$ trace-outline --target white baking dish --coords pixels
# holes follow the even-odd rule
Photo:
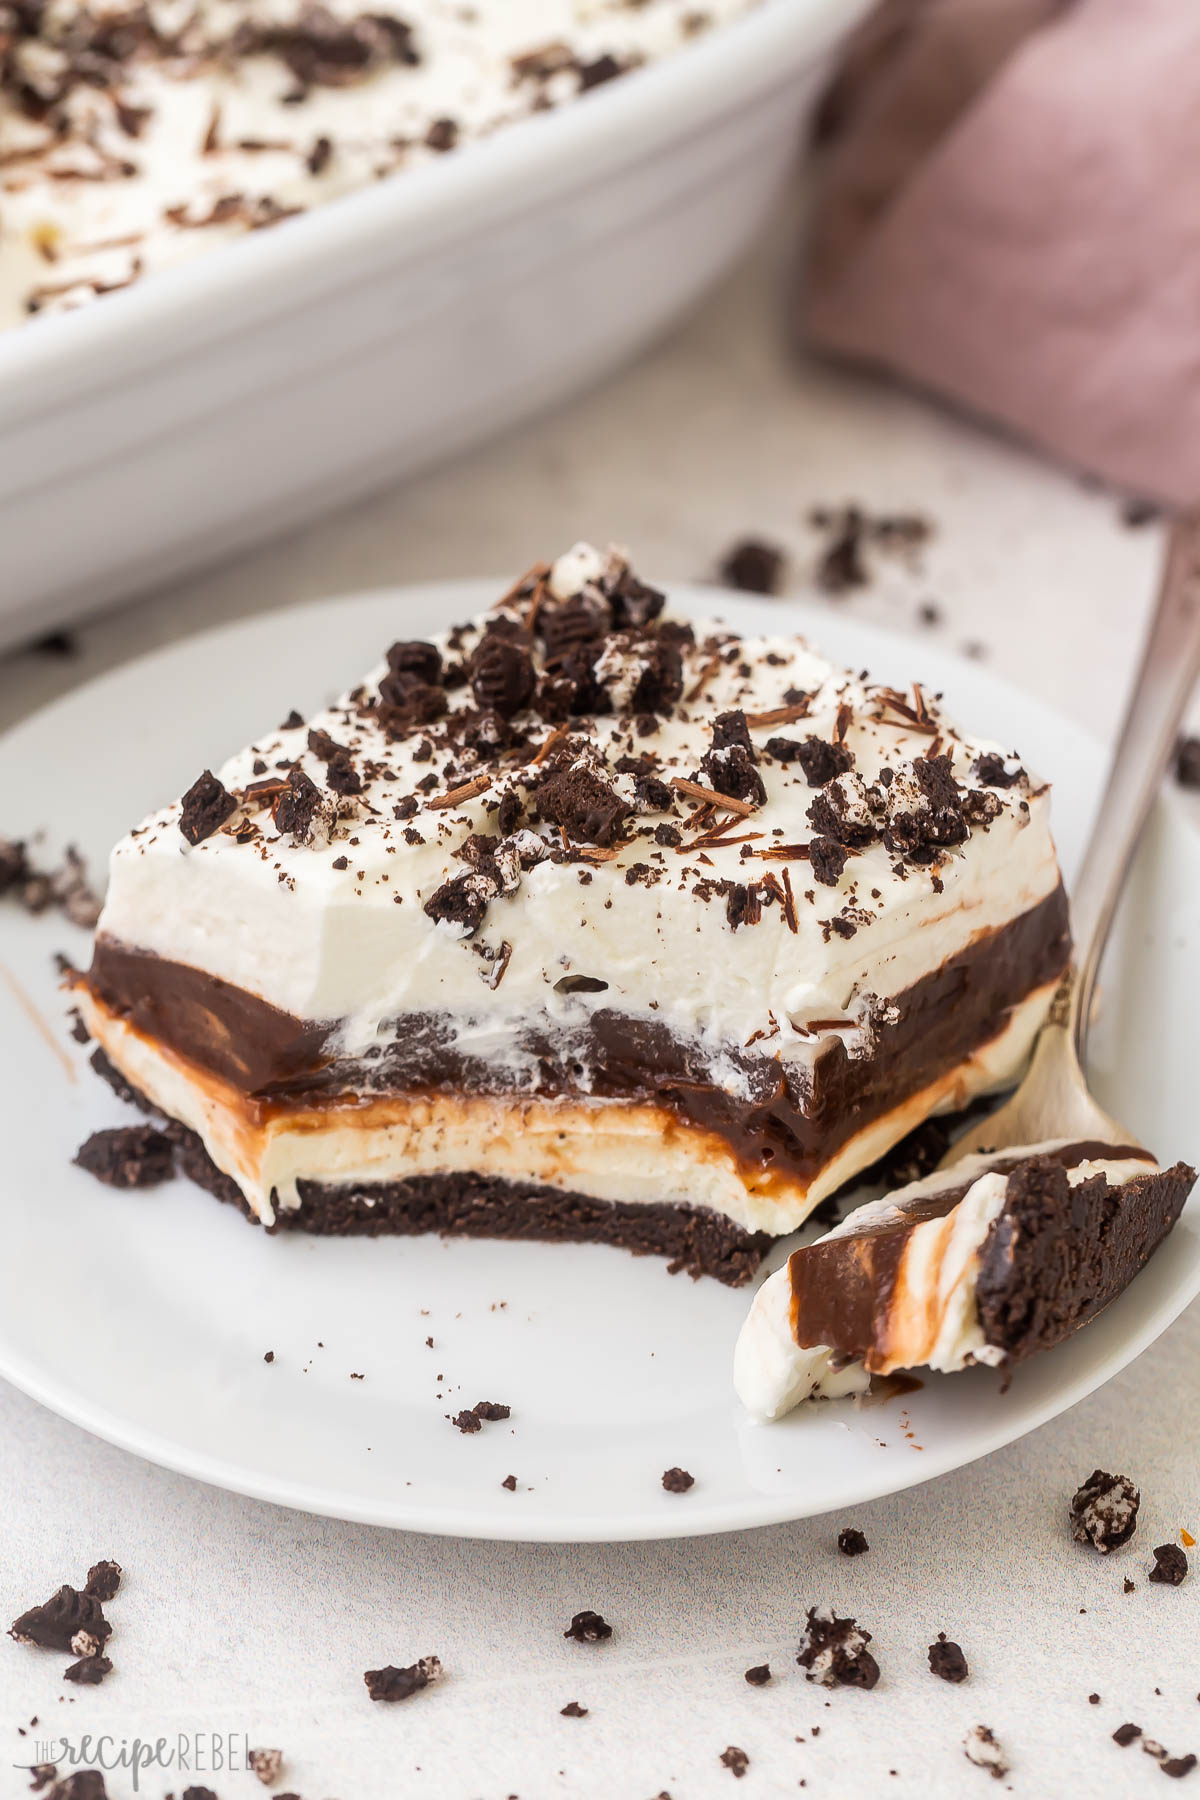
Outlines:
[[[790,165],[799,132],[836,42],[865,9],[865,0],[768,0],[758,9],[651,66],[441,158],[76,310],[0,334],[0,644],[12,642],[237,550],[475,442],[597,378],[655,335],[731,262],[759,224]]]

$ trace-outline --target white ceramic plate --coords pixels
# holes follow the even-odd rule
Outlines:
[[[1007,1394],[991,1370],[934,1380],[903,1400],[802,1409],[775,1427],[748,1423],[730,1389],[731,1350],[750,1297],[608,1248],[415,1239],[333,1240],[267,1235],[189,1185],[122,1195],[99,1186],[70,1162],[88,1131],[130,1117],[86,1067],[86,1050],[69,1041],[51,956],[59,947],[84,958],[87,944],[58,919],[0,913],[0,1090],[5,1143],[0,1270],[0,1373],[51,1408],[133,1452],[217,1485],[324,1514],[457,1535],[575,1541],[687,1535],[793,1519],[896,1491],[966,1463],[1026,1433],[1105,1382],[1150,1343],[1200,1289],[1200,1203],[1194,1198],[1163,1251],[1113,1308],[1074,1341],[1019,1370]],[[0,745],[5,833],[30,832],[53,821],[54,844],[74,839],[99,869],[107,847],[138,815],[293,706],[309,711],[358,675],[393,637],[422,635],[492,599],[499,586],[474,583],[371,594],[268,615],[155,654],[96,682],[24,724]],[[1200,844],[1164,804],[1144,850],[1121,941],[1111,959],[1094,1064],[1101,1100],[1166,1159],[1199,1151],[1190,1046],[1200,998]],[[831,655],[901,683],[919,672],[972,727],[1012,743],[1057,785],[1057,832],[1068,872],[1077,858],[1100,780],[1104,754],[1077,728],[979,669],[829,611],[694,591],[680,600],[747,628],[807,630]],[[445,1417],[484,1398],[511,1404],[512,1419],[466,1438]],[[659,1477],[674,1464],[696,1476],[688,1495],[664,1494]]]

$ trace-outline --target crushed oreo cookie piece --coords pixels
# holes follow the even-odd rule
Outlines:
[[[418,640],[403,640],[393,643],[387,651],[386,658],[390,671],[396,675],[409,676],[427,685],[436,686],[441,682],[443,669],[442,654],[436,645],[431,642]]]
[[[980,1724],[970,1728],[964,1737],[963,1744],[964,1754],[971,1763],[986,1770],[996,1779],[1002,1779],[1010,1770],[1002,1748],[994,1733],[988,1726]]]
[[[1070,1508],[1072,1534],[1076,1542],[1091,1545],[1102,1554],[1106,1554],[1128,1542],[1135,1532],[1140,1499],[1140,1493],[1128,1478],[1096,1469],[1074,1494]]]
[[[809,846],[809,859],[814,878],[821,885],[832,887],[837,885],[849,856],[849,851],[840,844],[828,837],[818,835],[811,840]]]
[[[588,62],[576,64],[580,92],[587,92],[593,88],[619,76],[622,72],[622,64],[610,53],[605,53]]]
[[[720,578],[727,585],[738,590],[765,595],[775,595],[779,591],[785,565],[785,557],[780,549],[761,540],[748,538],[739,541],[722,558],[719,567]]]
[[[123,1572],[120,1565],[113,1560],[99,1561],[89,1569],[84,1590],[85,1594],[102,1603],[107,1603],[115,1597],[119,1589]]]
[[[97,1654],[84,1657],[67,1667],[63,1675],[64,1680],[81,1685],[99,1685],[113,1669],[113,1664],[107,1656]]]
[[[854,1557],[868,1552],[869,1544],[863,1532],[856,1527],[846,1527],[839,1532],[837,1540],[838,1551],[845,1556]]]
[[[589,1708],[583,1707],[578,1701],[571,1701],[560,1709],[561,1716],[572,1718],[581,1718],[587,1716]]]
[[[517,1487],[517,1477],[511,1473],[503,1479],[500,1485],[510,1492],[515,1492]]]
[[[331,814],[328,803],[324,800],[318,787],[302,769],[294,768],[289,771],[286,789],[276,797],[272,809],[273,822],[281,835],[291,836],[296,843],[309,846],[327,838]]]
[[[482,1401],[476,1403],[472,1410],[480,1420],[488,1422],[496,1422],[508,1419],[511,1415],[511,1407],[507,1404]]]
[[[864,848],[879,835],[865,786],[857,774],[848,772],[837,776],[820,790],[807,809],[807,818],[819,835],[847,848]]]
[[[701,759],[700,770],[717,793],[747,804],[762,805],[766,799],[766,791],[757,767],[757,756],[750,738],[745,713],[739,709],[718,714],[712,725],[712,747]]]
[[[1182,787],[1189,789],[1200,789],[1200,737],[1192,736],[1180,739],[1176,747],[1174,762],[1175,778]]]
[[[472,656],[470,667],[472,691],[479,706],[494,711],[503,718],[511,718],[528,703],[533,693],[536,681],[534,665],[527,649],[498,633],[490,632],[483,639]]]
[[[928,1649],[928,1661],[931,1672],[942,1679],[955,1684],[965,1681],[969,1673],[969,1666],[960,1645],[946,1637],[946,1633],[939,1633],[937,1639]]]
[[[93,929],[99,916],[101,903],[89,884],[83,859],[72,845],[65,849],[61,866],[52,870],[37,869],[29,860],[23,841],[0,840],[0,895],[11,898],[35,917],[52,907],[61,910],[70,922],[86,929]]]
[[[283,1752],[277,1748],[252,1748],[247,1753],[248,1767],[265,1786],[271,1786],[279,1779],[283,1762]]]
[[[31,642],[28,648],[33,652],[58,658],[67,659],[75,657],[79,651],[79,642],[74,634],[65,630],[55,630],[42,635]]]
[[[793,756],[788,759],[799,762],[808,786],[814,788],[823,787],[840,775],[849,771],[853,765],[853,753],[842,743],[834,743],[809,735],[796,746]]]
[[[546,664],[559,663],[571,652],[583,646],[590,646],[598,650],[600,641],[613,629],[613,613],[609,602],[597,591],[586,590],[563,602],[543,607],[538,614],[536,629],[542,640]]]
[[[868,576],[862,553],[867,522],[865,516],[857,506],[852,505],[832,512],[815,508],[809,519],[818,528],[827,531],[827,539],[820,552],[814,573],[816,585],[829,596],[840,596],[855,588],[867,585]]]
[[[749,1667],[744,1673],[744,1679],[750,1686],[762,1686],[768,1684],[772,1678],[769,1664],[765,1664]]]
[[[190,845],[195,846],[214,833],[236,809],[237,800],[210,771],[206,768],[182,797],[180,817],[178,823],[180,832]]]
[[[688,1472],[677,1466],[664,1471],[661,1478],[662,1486],[667,1492],[677,1494],[686,1492],[694,1486],[694,1477]]]
[[[1019,766],[1010,769],[1004,758],[994,753],[988,752],[977,757],[971,765],[971,772],[979,782],[988,787],[1008,789],[1024,778],[1025,770]]]
[[[1153,1554],[1155,1561],[1147,1576],[1152,1583],[1175,1586],[1179,1586],[1188,1574],[1188,1560],[1184,1551],[1175,1544],[1168,1543],[1154,1548]]]
[[[117,1098],[126,1104],[133,1105],[144,1111],[149,1110],[148,1104],[111,1060],[102,1048],[97,1047],[89,1059],[89,1064],[95,1074],[105,1081]]]
[[[570,760],[542,780],[536,791],[537,810],[542,819],[561,827],[571,841],[605,847],[615,845],[622,837],[632,806],[600,771],[593,754],[571,754]]]
[[[174,1144],[170,1136],[149,1124],[99,1130],[92,1134],[77,1151],[74,1162],[104,1184],[117,1188],[144,1188],[170,1180],[174,1173]]]
[[[433,1655],[420,1658],[414,1665],[404,1667],[386,1666],[378,1669],[365,1671],[363,1678],[371,1701],[394,1702],[406,1700],[440,1678],[443,1672],[439,1658]]]
[[[720,1753],[719,1760],[726,1769],[737,1779],[743,1779],[750,1765],[750,1759],[747,1753],[741,1747],[730,1745]]]
[[[563,1633],[564,1637],[572,1639],[577,1642],[593,1644],[609,1639],[613,1636],[613,1629],[600,1614],[591,1610],[584,1610],[573,1615],[570,1625]]]
[[[1127,1747],[1141,1736],[1141,1728],[1133,1723],[1123,1723],[1112,1734],[1112,1739],[1121,1747]]]
[[[806,1628],[796,1660],[805,1670],[807,1679],[825,1686],[845,1685],[871,1689],[877,1684],[880,1672],[877,1662],[866,1647],[873,1635],[859,1628],[854,1618],[838,1618],[829,1606],[808,1609]]]
[[[0,895],[5,895],[20,887],[31,873],[25,845],[21,840],[0,840]]]
[[[1180,1779],[1190,1774],[1197,1765],[1197,1755],[1189,1753],[1181,1757],[1173,1757],[1167,1756],[1160,1761],[1159,1766],[1162,1773],[1171,1778]]]
[[[70,1651],[79,1658],[99,1655],[113,1629],[104,1615],[101,1603],[95,1596],[64,1583],[46,1603],[29,1609],[12,1623],[8,1634],[18,1643],[56,1651]]]
[[[469,1434],[478,1433],[482,1428],[482,1422],[476,1412],[471,1409],[464,1409],[451,1418],[451,1422],[462,1434]]]

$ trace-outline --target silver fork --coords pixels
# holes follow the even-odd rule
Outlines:
[[[1024,1079],[1008,1102],[954,1142],[939,1166],[948,1168],[969,1154],[1059,1139],[1136,1145],[1137,1139],[1101,1109],[1089,1092],[1083,1072],[1097,972],[1131,863],[1174,745],[1182,713],[1200,671],[1200,514],[1179,519],[1172,528],[1155,612],[1115,750],[1108,780],[1070,904],[1076,956],[1057,993]]]

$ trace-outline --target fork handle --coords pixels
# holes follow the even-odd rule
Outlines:
[[[1084,1060],[1092,1001],[1098,970],[1125,878],[1174,747],[1181,718],[1200,669],[1200,513],[1181,516],[1171,527],[1157,601],[1139,669],[1116,744],[1108,778],[1072,898],[1072,921],[1077,956],[1067,1021],[1081,1064]]]

